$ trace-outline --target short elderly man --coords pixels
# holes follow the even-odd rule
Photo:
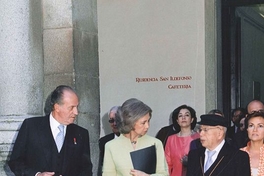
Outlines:
[[[249,158],[248,154],[244,152],[234,148],[225,141],[225,137],[228,123],[226,118],[217,115],[211,114],[201,115],[201,121],[197,123],[200,124],[200,137],[201,143],[203,147],[190,151],[188,155],[188,161],[187,176],[251,176],[250,169]]]
[[[101,176],[102,174],[102,168],[104,155],[105,145],[107,142],[113,139],[114,139],[120,135],[120,134],[117,128],[115,118],[118,107],[119,106],[115,106],[111,108],[108,113],[109,121],[111,128],[113,133],[111,133],[99,139],[99,146],[100,152],[99,161],[98,176]]]

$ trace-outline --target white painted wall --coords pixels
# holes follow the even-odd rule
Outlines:
[[[101,136],[109,132],[109,125],[105,121],[107,111],[114,105],[120,105],[127,99],[134,97],[141,100],[150,106],[153,110],[153,114],[149,134],[154,136],[160,128],[169,124],[169,117],[171,112],[177,107],[183,104],[191,105],[197,111],[197,117],[204,113],[205,109],[205,33],[204,0],[179,0],[175,1],[163,0],[97,0],[98,10],[99,58],[101,117],[102,121],[101,126]],[[156,81],[142,82],[138,82],[137,79],[141,80],[144,78],[151,78]],[[171,80],[170,77],[185,77],[189,80]],[[182,88],[181,84],[187,86],[188,88]],[[162,82],[161,77],[169,80],[163,81]],[[170,90],[170,85],[175,86]]]

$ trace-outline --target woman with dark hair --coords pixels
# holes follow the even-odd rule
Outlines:
[[[246,117],[245,122],[245,129],[247,130],[249,141],[246,147],[241,148],[241,150],[247,152],[249,155],[250,160],[251,176],[263,176],[264,174],[264,124],[264,112],[258,111],[260,112],[255,112],[252,114],[250,114]]]
[[[175,109],[172,114],[172,119],[176,121],[176,125],[181,130],[178,133],[173,135],[169,136],[165,147],[165,154],[169,169],[169,174],[172,176],[185,176],[186,174],[187,155],[190,149],[190,142],[195,139],[199,138],[199,133],[195,132],[193,129],[195,128],[197,120],[196,113],[194,109],[189,106],[185,105],[182,105]]]
[[[151,175],[168,176],[168,169],[165,158],[164,153],[164,149],[161,141],[153,137],[146,135],[149,128],[149,123],[151,118],[152,112],[151,108],[139,100],[133,98],[124,102],[122,106],[118,108],[116,115],[116,123],[120,133],[121,133],[120,137],[110,141],[106,143],[103,167],[103,176],[147,176]],[[141,170],[134,169],[132,160],[130,155],[132,151],[136,151],[141,149],[145,149],[152,146],[155,146],[154,152],[156,152],[156,161],[153,167],[155,171],[152,173],[146,173]]]

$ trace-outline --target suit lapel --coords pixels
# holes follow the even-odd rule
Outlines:
[[[204,147],[202,151],[201,149],[200,158],[200,169],[203,176],[204,174],[204,166],[205,156],[204,152],[205,154],[205,149]]]
[[[115,138],[115,133],[111,133],[112,135],[111,136],[111,140]]]
[[[213,175],[214,171],[215,172],[221,175],[222,170],[224,170],[224,169],[228,164],[231,161],[232,153],[230,153],[227,145],[228,145],[226,142],[220,151],[217,157],[217,158],[210,168],[206,171],[205,175],[209,175],[207,176]]]
[[[78,137],[74,129],[74,127],[72,124],[67,126],[66,134],[64,142],[63,147],[65,151],[64,154],[63,169],[61,170],[66,171],[72,166],[70,166],[70,162],[77,162],[79,161],[74,161],[74,156],[78,154],[76,154],[77,150],[76,150],[79,144],[79,139],[80,141],[79,135]]]
[[[52,157],[51,146],[54,145],[55,141],[54,141],[50,126],[49,121],[49,116],[46,116],[42,121],[40,124],[40,126],[38,132],[38,139],[40,140],[43,147],[42,148],[46,159],[47,165],[51,167],[50,165],[51,157]]]

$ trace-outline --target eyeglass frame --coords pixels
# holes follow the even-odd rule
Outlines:
[[[110,123],[114,123],[115,121],[115,119],[113,118],[111,118],[107,121]]]

